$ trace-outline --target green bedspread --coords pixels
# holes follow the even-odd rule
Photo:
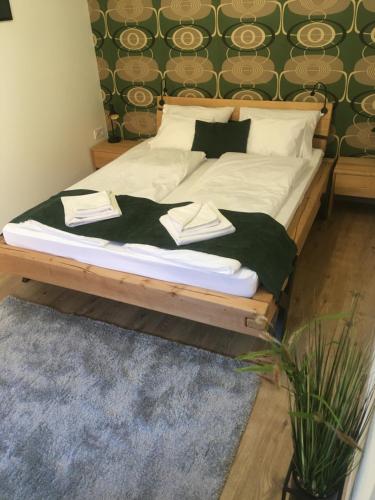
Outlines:
[[[60,196],[68,196],[86,194],[93,192],[86,190],[74,190],[60,193],[30,210],[15,218],[12,222],[18,223],[30,220],[34,220],[44,224],[73,234],[99,238],[122,243],[144,244],[156,246],[165,249],[187,249],[239,260],[242,265],[251,269],[257,273],[261,283],[264,287],[278,298],[284,282],[292,271],[294,259],[296,255],[296,245],[288,235],[284,227],[269,216],[261,213],[249,213],[221,210],[222,214],[229,219],[236,229],[234,233],[207,241],[198,242],[178,247],[158,219],[170,209],[187,203],[171,204],[160,204],[147,199],[123,195],[115,196],[123,213],[121,217],[68,229],[64,222],[64,211]]]

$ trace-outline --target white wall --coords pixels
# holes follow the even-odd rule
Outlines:
[[[87,0],[10,0],[14,21],[0,22],[0,231],[6,222],[18,214],[87,175],[92,171],[89,149],[94,142],[92,129],[106,125],[101,101],[99,81],[91,34]]]

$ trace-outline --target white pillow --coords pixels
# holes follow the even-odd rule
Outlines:
[[[250,108],[240,107],[240,120],[256,118],[266,118],[279,119],[284,121],[289,120],[296,120],[294,119],[304,120],[304,135],[301,144],[301,148],[297,156],[305,158],[311,157],[312,153],[312,143],[315,130],[321,116],[321,112],[319,110],[315,111],[272,109],[254,108]]]
[[[195,134],[195,118],[188,118],[179,116],[170,115],[165,117],[155,137],[149,141],[149,144],[152,149],[160,149],[171,148],[185,151],[189,151],[191,150]]]
[[[163,108],[162,123],[163,123],[165,117],[171,115],[184,117],[189,118],[193,118],[197,120],[212,122],[219,122],[224,123],[228,122],[234,110],[234,107],[213,107],[195,106],[191,106],[171,105],[165,104]]]
[[[269,118],[259,118],[253,117],[251,120],[250,130],[247,145],[247,153],[267,156],[292,157],[298,157],[300,151],[304,133],[303,120],[281,120]]]

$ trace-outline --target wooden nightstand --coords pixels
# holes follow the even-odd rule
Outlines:
[[[124,140],[118,143],[110,143],[107,141],[103,141],[95,145],[91,148],[91,152],[93,164],[96,169],[101,168],[141,142],[140,140]]]
[[[335,194],[354,197],[367,198],[375,199],[375,158],[359,157],[340,157],[334,171],[333,186]]]

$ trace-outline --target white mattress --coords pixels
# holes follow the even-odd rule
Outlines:
[[[178,251],[163,251],[150,246],[151,252],[137,251],[137,246],[117,244],[89,238],[77,237],[61,231],[45,231],[28,222],[21,224],[7,224],[4,229],[5,241],[10,245],[48,253],[72,259],[89,264],[157,279],[195,286],[239,296],[250,297],[254,295],[258,287],[258,278],[255,272],[244,267],[237,268],[231,264],[231,260],[212,256],[212,265],[206,266],[207,256],[198,252],[192,252],[194,259],[179,258]],[[303,171],[297,183],[275,218],[287,228],[294,215],[320,164],[324,152],[315,149],[309,166]],[[123,192],[118,178],[113,173],[115,169],[105,167],[82,181],[74,185],[70,189],[86,188],[91,189],[111,189],[117,193]],[[208,160],[160,202],[170,203],[177,199],[181,201],[191,188],[217,160]],[[149,147],[146,142],[125,153],[128,157],[137,157]],[[111,163],[116,167],[120,158]]]

